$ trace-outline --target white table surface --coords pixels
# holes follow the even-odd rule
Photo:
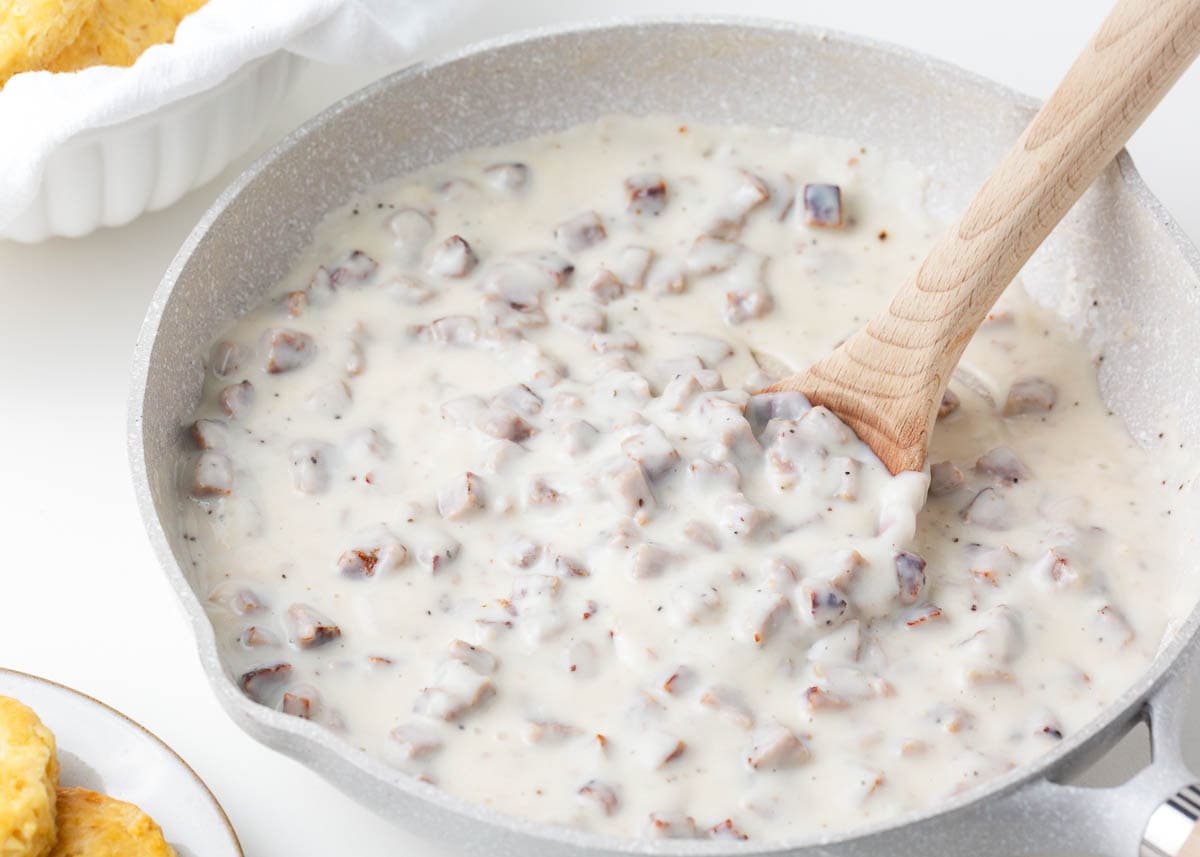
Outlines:
[[[124,228],[29,247],[0,241],[0,631],[0,665],[40,674],[99,697],[143,723],[187,758],[223,802],[250,857],[317,855],[433,857],[448,854],[372,815],[300,765],[254,742],[233,725],[210,693],[180,612],[146,543],[127,475],[124,435],[129,359],[148,299],[175,250],[220,189],[266,145],[324,106],[385,71],[309,67],[259,147],[212,182],[167,211],[148,216]],[[1008,0],[1003,4],[948,0],[679,0],[485,0],[482,11],[438,38],[425,52],[430,55],[488,36],[540,25],[616,15],[692,12],[778,17],[859,33],[916,48],[1044,98],[1103,15],[1107,0]],[[1200,65],[1187,75],[1134,139],[1130,148],[1148,183],[1189,233],[1200,239],[1200,159],[1195,155],[1200,131]],[[1106,780],[1129,771],[1138,755],[1132,742],[1107,763]],[[1200,722],[1192,722],[1190,736],[1200,739]]]

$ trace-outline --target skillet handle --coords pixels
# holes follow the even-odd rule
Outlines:
[[[1148,698],[1140,717],[1149,725],[1152,762],[1120,786],[1101,788],[1065,785],[1042,779],[1010,796],[1012,804],[997,813],[1004,824],[1016,824],[1029,831],[1038,831],[1024,840],[1025,852],[1065,851],[1115,857],[1200,857],[1200,779],[1186,766],[1181,753],[1183,719],[1189,700],[1189,681],[1200,662],[1185,654],[1177,664],[1174,674]]]

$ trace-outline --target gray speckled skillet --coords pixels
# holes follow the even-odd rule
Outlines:
[[[1137,853],[1148,823],[1159,853],[1178,853],[1192,827],[1187,813],[1166,806],[1168,797],[1186,811],[1192,777],[1181,761],[1178,747],[1186,670],[1200,623],[1196,610],[1178,626],[1147,673],[1097,718],[1041,758],[935,808],[830,836],[741,843],[623,840],[514,819],[454,798],[376,761],[319,726],[257,705],[243,695],[218,655],[213,629],[191,585],[174,504],[177,466],[185,441],[184,427],[199,397],[207,345],[232,318],[248,309],[285,274],[323,214],[374,183],[434,162],[462,149],[505,142],[616,112],[677,114],[694,121],[775,124],[854,140],[896,152],[930,171],[929,202],[936,212],[955,214],[1031,117],[1033,100],[920,54],[851,37],[776,23],[694,19],[641,21],[525,35],[490,43],[388,77],[324,112],[272,149],[221,195],[184,244],[154,296],[136,347],[128,443],[136,489],[150,539],[196,633],[201,660],[217,696],[236,722],[257,739],[304,762],[367,806],[471,855],[713,854],[906,855],[1081,850],[1127,857]],[[1166,427],[1190,449],[1200,438],[1200,360],[1200,257],[1121,154],[1024,271],[1024,284],[1038,299],[1055,305],[1106,354],[1099,380],[1107,399],[1141,440]],[[1112,789],[1085,789],[1055,784],[1105,751],[1139,718],[1151,721],[1155,762],[1126,784]],[[1080,283],[1090,283],[1096,303],[1077,300]]]

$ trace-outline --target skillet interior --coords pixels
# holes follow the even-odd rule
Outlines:
[[[185,439],[182,428],[198,400],[208,342],[285,274],[324,214],[364,188],[468,148],[495,144],[566,127],[606,113],[672,113],[694,121],[779,125],[884,147],[934,175],[927,197],[935,212],[949,216],[957,211],[1032,115],[1033,101],[955,69],[902,50],[779,24],[692,20],[636,23],[521,37],[475,48],[437,65],[419,67],[382,81],[331,109],[276,147],[222,196],[185,244],[154,299],[139,342],[135,368],[130,441],[137,489],[152,540],[197,632],[203,662],[217,693],[234,718],[255,737],[304,761],[365,803],[436,838],[449,838],[470,852],[564,854],[563,847],[612,852],[704,853],[786,850],[817,841],[849,853],[902,853],[912,846],[878,835],[908,820],[931,832],[962,816],[975,800],[1009,790],[1043,771],[1073,768],[1119,735],[1195,633],[1197,616],[1185,617],[1149,672],[1102,716],[1042,759],[938,809],[823,840],[749,844],[736,849],[721,844],[628,842],[509,819],[458,801],[382,766],[314,725],[254,705],[241,695],[217,657],[211,626],[188,583],[174,502],[176,468]],[[1167,429],[1179,444],[1181,466],[1195,470],[1189,451],[1200,434],[1200,355],[1191,342],[1200,326],[1197,254],[1142,185],[1126,155],[1110,167],[1028,267],[1023,280],[1034,297],[1055,307],[1105,355],[1099,378],[1107,399],[1142,442]],[[1180,605],[1196,603],[1187,580],[1180,582]]]

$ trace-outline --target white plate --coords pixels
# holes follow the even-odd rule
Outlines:
[[[0,695],[10,696],[31,707],[56,737],[62,785],[88,788],[136,804],[157,821],[180,857],[245,857],[227,816],[203,781],[172,749],[143,727],[103,703],[70,688],[30,675],[0,668]]]

